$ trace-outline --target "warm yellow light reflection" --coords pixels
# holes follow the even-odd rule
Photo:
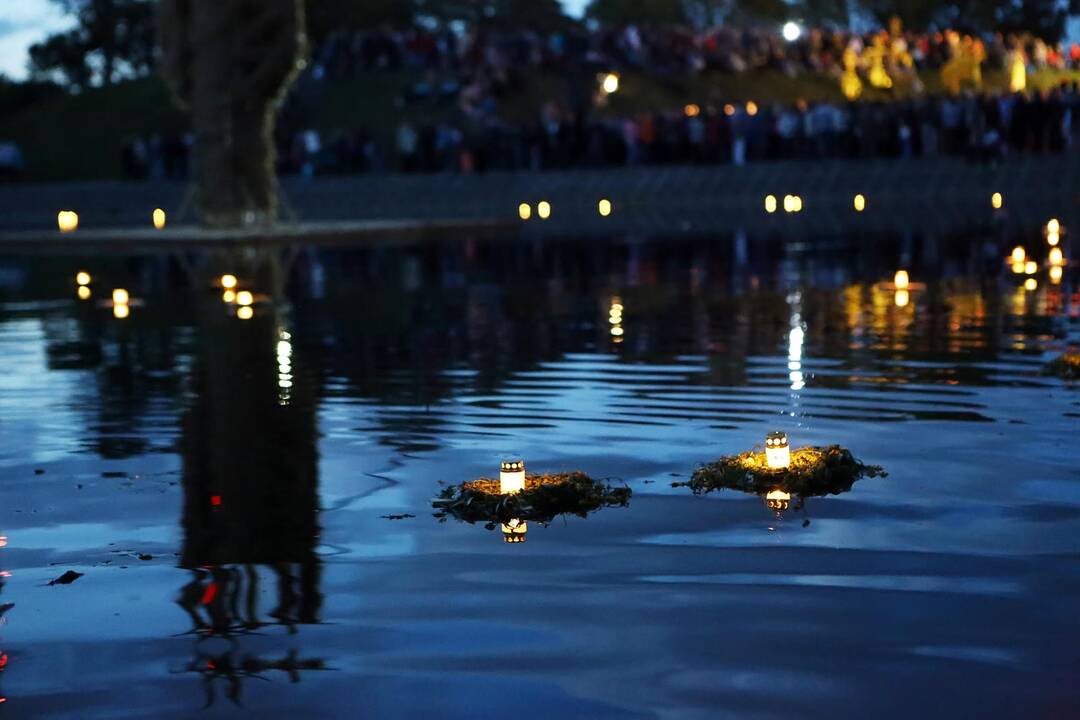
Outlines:
[[[786,511],[790,506],[791,494],[781,489],[775,489],[768,492],[765,499],[766,506],[770,509],[780,512]]]
[[[700,107],[696,104],[687,104],[684,108],[684,112],[687,117],[697,117],[700,113]]]
[[[777,200],[776,196],[770,194],[765,197],[765,209],[767,213],[771,214],[776,212],[777,208]]]
[[[601,199],[598,204],[598,211],[601,216],[606,217],[611,215],[612,209],[612,204],[610,200],[606,199]]]
[[[80,285],[77,290],[77,295],[80,300],[88,300],[91,296],[91,288],[85,285]]]
[[[1011,256],[1013,263],[1023,263],[1026,259],[1026,251],[1022,246],[1018,246],[1013,249]]]
[[[1051,218],[1047,223],[1046,228],[1047,233],[1058,234],[1060,233],[1061,228],[1059,220],[1055,218]]]
[[[112,291],[112,300],[114,304],[127,304],[130,298],[127,290],[122,288],[117,288]]]
[[[1060,237],[1059,233],[1047,233],[1047,241],[1050,246],[1057,246],[1060,241]]]
[[[749,116],[755,116],[758,112],[758,108],[757,104],[753,101],[748,101],[746,104],[746,111]]]
[[[113,308],[113,313],[115,318],[122,319],[127,318],[130,314],[130,307],[126,304],[116,304]]]
[[[615,337],[620,337],[624,335],[624,329],[619,326],[613,326],[610,331],[611,335]]]
[[[735,109],[734,105],[730,104],[725,104],[723,109],[726,116],[733,116],[735,113]]]
[[[1015,274],[1023,274],[1025,270],[1025,263],[1022,261],[1018,262],[1013,262],[1011,266],[1012,272]]]
[[[894,297],[894,302],[897,307],[906,307],[910,302],[910,294],[908,290],[896,290]]]
[[[1029,260],[1025,263],[1024,270],[1026,275],[1032,275],[1036,273],[1038,268],[1038,264],[1034,261]]]
[[[505,543],[522,543],[526,541],[527,533],[527,522],[523,520],[514,518],[501,525],[501,529]]]
[[[782,469],[790,466],[790,451],[788,439],[785,433],[781,432],[773,432],[768,434],[766,441],[766,458],[768,467],[774,469]]]
[[[789,213],[794,212],[794,196],[790,195],[784,195],[783,202],[783,207],[784,211]]]
[[[525,489],[526,478],[524,460],[517,458],[503,460],[500,464],[500,494],[515,494]]]
[[[613,94],[618,91],[620,82],[619,75],[613,72],[609,72],[603,76],[601,88],[605,94]]]
[[[991,204],[994,209],[1001,209],[1003,205],[1003,195],[999,192],[994,192],[991,198]]]
[[[58,211],[57,218],[58,227],[61,232],[71,232],[77,229],[78,225],[78,216],[76,212],[69,210]]]
[[[528,203],[521,203],[518,208],[520,220],[528,220],[531,216],[532,212],[531,207]]]
[[[551,205],[546,201],[540,201],[537,206],[537,214],[539,218],[545,220],[549,218],[551,214]]]
[[[1060,247],[1054,247],[1050,249],[1049,258],[1050,265],[1062,265],[1064,261],[1063,253]]]
[[[1038,286],[1037,280],[1034,278],[1029,278],[1025,281],[1024,286],[1025,290],[1032,291],[1036,290]]]
[[[1049,277],[1052,284],[1059,284],[1063,277],[1063,268],[1060,266],[1055,266],[1050,268],[1049,273]]]
[[[856,212],[861,212],[865,210],[866,206],[866,201],[865,197],[861,194],[856,194],[854,198],[854,208]]]
[[[153,225],[157,230],[163,229],[166,225],[166,214],[164,210],[160,208],[153,209],[152,218]]]
[[[221,276],[220,281],[222,287],[227,289],[231,289],[235,288],[238,282],[236,276],[231,274],[225,274]]]
[[[242,320],[250,320],[253,316],[253,311],[252,307],[248,306],[242,306],[237,308],[237,317]]]
[[[253,296],[251,292],[245,290],[236,293],[236,303],[241,306],[249,306],[253,304]]]
[[[91,284],[91,278],[90,274],[84,271],[81,271],[76,274],[76,281],[77,285],[84,286]]]
[[[234,303],[236,299],[236,295],[235,291],[231,290],[225,290],[222,295],[222,301],[228,304]]]
[[[906,270],[898,270],[894,276],[894,285],[897,290],[905,290],[909,288],[910,282],[909,275]]]
[[[801,196],[795,195],[794,194],[792,204],[792,210],[794,213],[798,213],[802,211],[803,207],[803,202]]]

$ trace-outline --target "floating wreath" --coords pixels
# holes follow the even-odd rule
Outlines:
[[[499,481],[485,478],[446,488],[433,502],[437,517],[443,520],[451,516],[461,521],[470,523],[485,522],[493,529],[496,522],[506,524],[512,521],[533,521],[544,524],[550,522],[559,515],[570,514],[583,517],[604,507],[623,507],[628,505],[631,494],[629,487],[613,487],[605,482],[594,480],[582,472],[526,476],[525,489],[515,494],[499,494]]]
[[[888,474],[882,467],[860,463],[847,449],[835,445],[826,448],[806,447],[791,451],[790,466],[783,468],[769,468],[764,452],[756,451],[725,457],[696,469],[688,482],[672,483],[673,487],[688,487],[697,495],[725,488],[753,494],[762,495],[778,490],[802,497],[820,496],[848,492],[857,480],[864,477],[883,477]]]

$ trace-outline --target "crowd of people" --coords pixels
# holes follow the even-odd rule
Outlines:
[[[280,172],[306,175],[389,171],[470,173],[496,169],[525,170],[673,163],[740,164],[772,159],[918,157],[950,155],[990,161],[1015,153],[1060,153],[1080,143],[1080,86],[1069,81],[1048,92],[1031,92],[1026,83],[1029,70],[1080,68],[1080,46],[1051,45],[1031,36],[996,36],[984,39],[951,32],[913,34],[893,23],[889,29],[870,33],[812,29],[793,38],[762,29],[723,27],[701,32],[675,28],[604,27],[543,34],[526,30],[500,32],[419,27],[334,32],[315,53],[308,73],[290,97],[279,120],[276,137]],[[608,78],[629,70],[664,76],[713,70],[737,74],[770,69],[794,76],[810,72],[834,78],[847,100],[785,104],[726,101],[723,97],[689,98],[684,106],[618,117],[603,107],[619,85],[607,87]],[[396,102],[403,118],[390,134],[362,126],[319,132],[309,120],[325,83],[363,74],[410,69],[420,80],[406,87]],[[124,169],[130,177],[186,174],[189,140],[155,138],[135,139],[124,148]],[[529,73],[553,72],[563,79],[562,100],[545,103],[529,122],[509,122],[501,109]],[[1010,91],[988,92],[982,86],[982,67],[1005,69]],[[922,92],[920,73],[939,71],[947,92],[939,96]],[[896,84],[906,90],[891,100],[887,91],[868,101],[863,86],[888,90]]]

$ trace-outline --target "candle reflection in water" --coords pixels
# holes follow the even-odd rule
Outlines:
[[[86,300],[90,298],[92,294],[90,287],[85,285],[80,285],[77,289],[77,297],[81,300]]]
[[[614,343],[622,343],[624,334],[623,317],[624,308],[620,296],[613,296],[610,304],[608,321],[610,326],[610,334]]]
[[[791,494],[781,489],[774,489],[765,495],[765,503],[768,508],[775,511],[778,515],[788,510],[791,499]]]
[[[505,543],[522,543],[526,541],[527,533],[528,529],[527,522],[519,519],[511,519],[510,521],[501,525],[503,537]]]

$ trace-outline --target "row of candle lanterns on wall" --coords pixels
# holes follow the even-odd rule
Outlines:
[[[57,222],[58,228],[61,233],[68,233],[73,232],[78,229],[79,219],[78,214],[73,210],[62,210],[57,213]],[[155,208],[151,214],[151,221],[154,228],[160,230],[165,228],[167,219],[166,212],[160,208]]]
[[[546,201],[541,201],[536,204],[535,215],[542,220],[546,220],[551,217],[552,207],[550,202]],[[602,217],[609,217],[613,211],[613,204],[608,198],[601,198],[597,204],[597,208],[598,214]],[[533,208],[531,204],[522,201],[518,208],[519,218],[523,221],[529,220],[533,215]]]

